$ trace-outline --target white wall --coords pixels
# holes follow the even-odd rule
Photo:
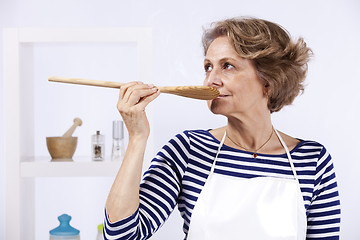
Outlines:
[[[330,1],[329,0],[315,1],[308,0],[296,1],[281,0],[275,1],[245,1],[241,0],[223,1],[194,1],[190,0],[176,1],[155,0],[121,1],[110,0],[100,1],[71,1],[67,0],[57,1],[33,0],[1,0],[0,5],[0,27],[151,27],[153,31],[154,42],[153,83],[160,85],[200,85],[204,76],[202,65],[202,51],[200,43],[202,27],[210,22],[227,17],[243,15],[260,17],[280,23],[294,36],[303,36],[316,55],[310,64],[307,81],[308,85],[305,93],[296,100],[294,104],[273,116],[275,125],[280,129],[294,136],[305,139],[314,139],[324,144],[333,156],[337,175],[342,205],[342,239],[360,239],[356,217],[360,215],[360,210],[357,206],[360,195],[358,175],[360,160],[357,154],[360,116],[360,78],[359,62],[357,56],[360,52],[360,2],[356,0]],[[162,94],[153,105],[156,113],[154,117],[155,149],[159,149],[171,136],[185,129],[204,128],[214,128],[221,125],[224,121],[221,117],[210,115],[204,102],[176,97]],[[176,209],[174,215],[154,239],[182,239],[181,229],[182,222]],[[0,239],[4,239],[5,226],[4,219],[4,146],[3,137],[1,133],[0,144]],[[1,96],[0,101],[0,132],[3,133],[3,109]],[[2,46],[2,32],[0,32],[0,43]],[[0,57],[0,73],[3,60]],[[0,75],[0,86],[2,86],[2,75]],[[2,47],[0,53],[2,57]]]

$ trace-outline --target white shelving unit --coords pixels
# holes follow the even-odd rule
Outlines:
[[[31,144],[26,145],[26,141],[32,141],[34,137],[33,129],[27,129],[35,124],[33,119],[26,119],[28,122],[24,128],[23,112],[33,111],[34,107],[24,105],[21,99],[24,88],[29,84],[22,79],[20,63],[28,59],[22,59],[21,50],[22,44],[45,43],[49,44],[54,43],[135,43],[138,51],[137,64],[141,67],[138,74],[140,81],[151,82],[152,72],[152,37],[151,28],[109,28],[59,29],[17,28],[10,28],[3,31],[3,47],[4,59],[3,63],[4,121],[4,131],[6,171],[6,239],[16,240],[25,239],[30,240],[35,239],[35,222],[34,199],[35,179],[43,177],[114,177],[121,163],[108,161],[102,162],[91,162],[89,157],[82,159],[76,159],[72,162],[51,162],[49,157],[34,156],[34,149],[31,149]],[[152,135],[150,135],[146,155],[152,155]],[[29,114],[34,117],[34,112]]]

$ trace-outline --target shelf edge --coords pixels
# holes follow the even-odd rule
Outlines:
[[[21,162],[20,167],[20,177],[32,177],[34,178],[39,177],[114,177],[120,167],[121,162],[71,162],[35,162]]]

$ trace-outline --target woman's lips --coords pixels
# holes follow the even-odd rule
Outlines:
[[[224,98],[230,96],[225,94],[221,94],[216,98],[219,99]]]

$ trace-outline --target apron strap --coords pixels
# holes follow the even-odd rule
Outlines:
[[[291,155],[287,146],[278,132],[278,131],[274,128],[276,135],[277,133],[278,138],[280,141],[286,152],[291,168],[294,176],[297,181],[299,182],[298,178],[294,165]]]
[[[215,168],[216,161],[220,152],[220,150],[224,143],[226,138],[226,129],[225,132],[219,146],[217,151],[216,156],[213,162],[210,173],[211,175],[214,171],[214,167]]]

